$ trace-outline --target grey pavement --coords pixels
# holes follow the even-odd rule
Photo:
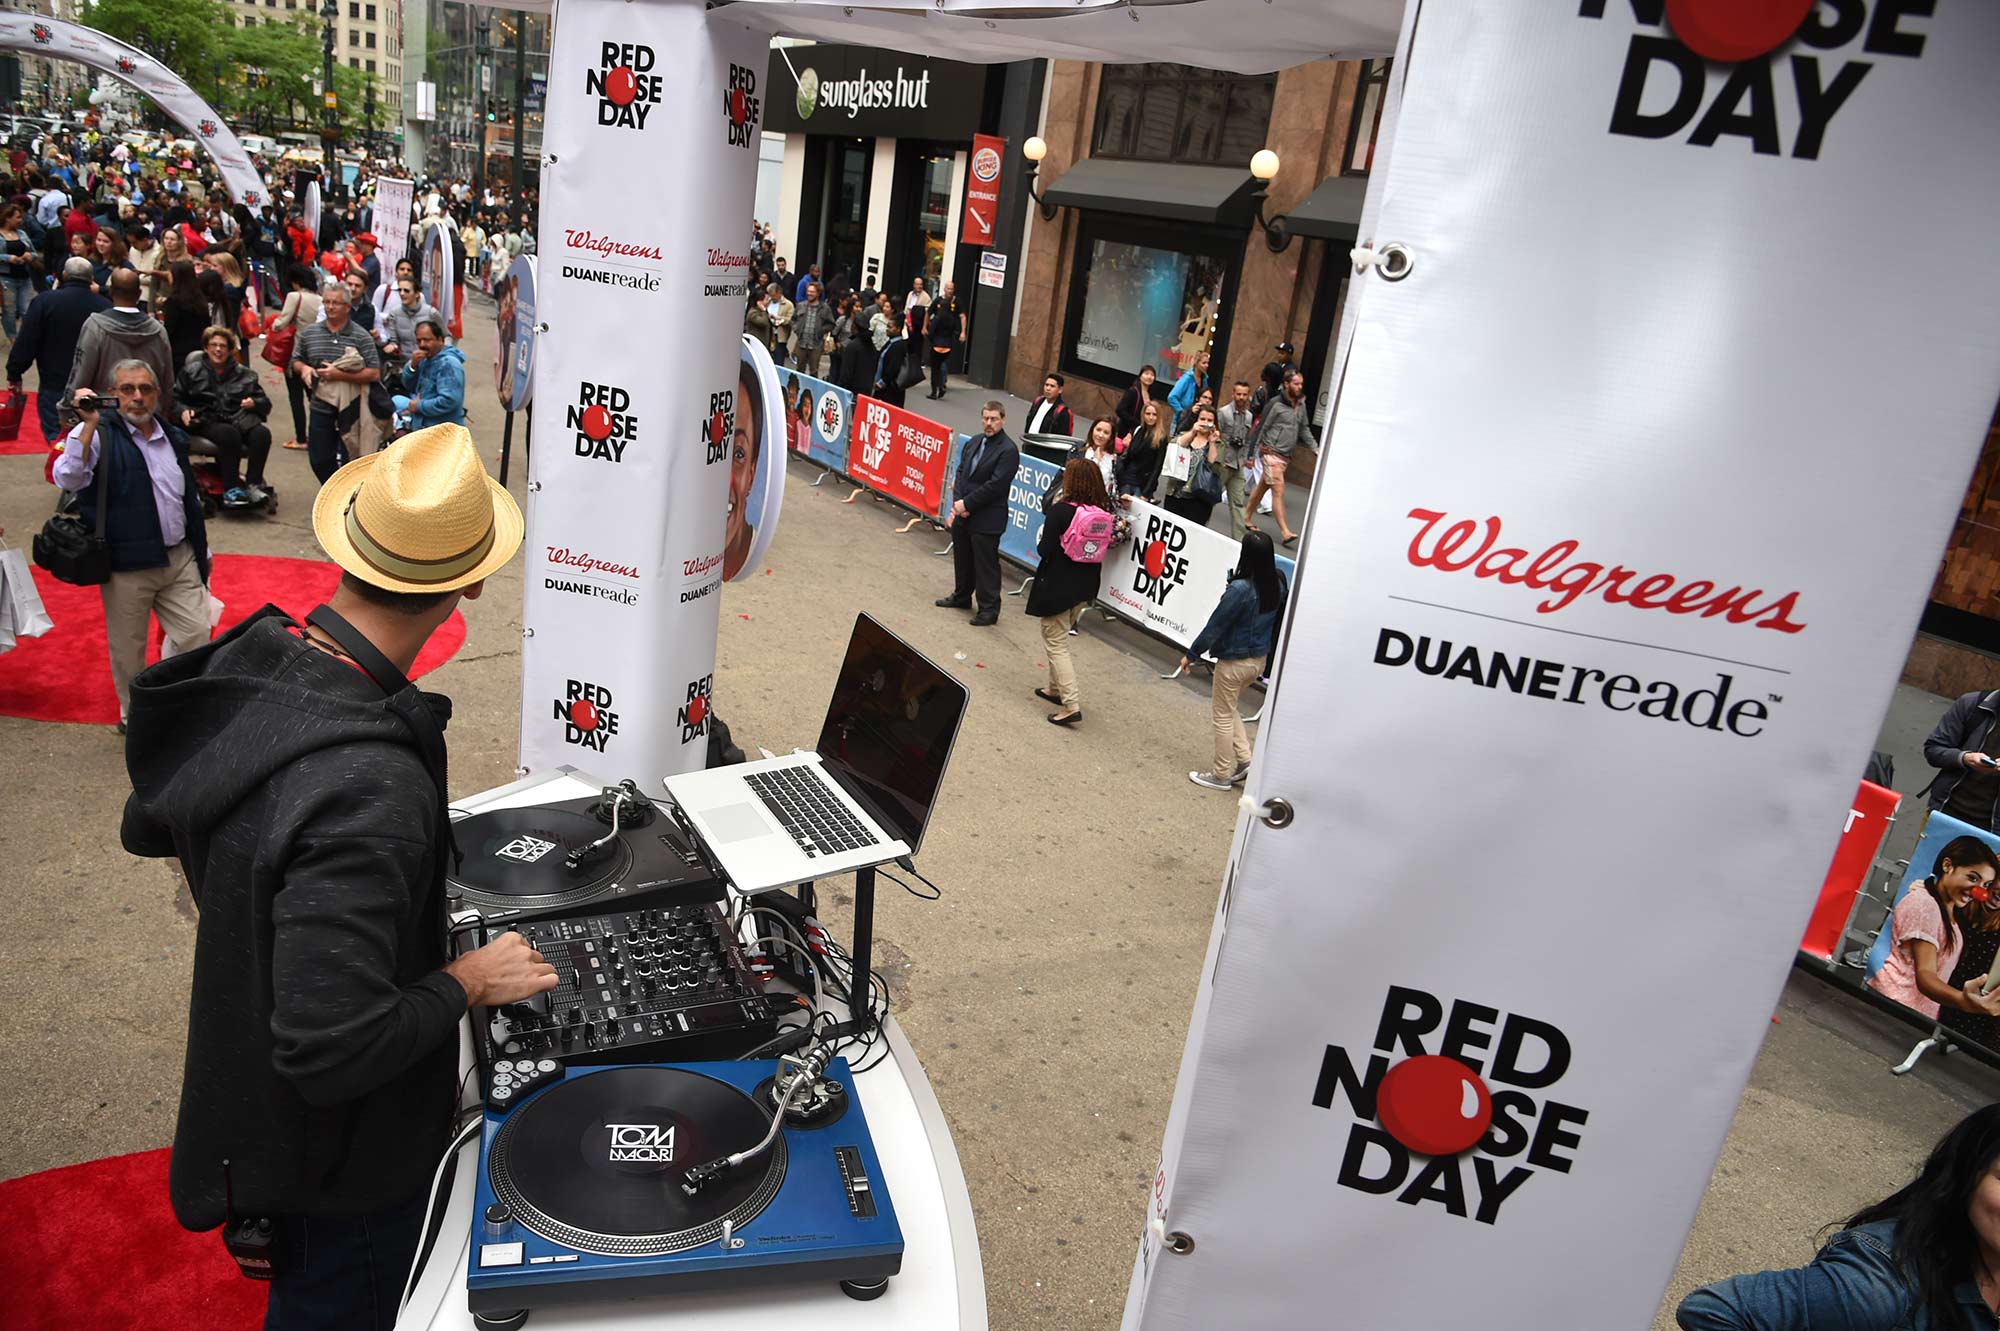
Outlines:
[[[951,576],[935,531],[895,535],[901,511],[866,499],[843,504],[848,488],[794,459],[782,524],[762,572],[725,589],[715,706],[746,747],[802,744],[814,733],[854,612],[867,609],[970,684],[974,700],[922,861],[945,895],[933,904],[892,891],[880,902],[878,961],[955,1134],[978,1219],[993,1327],[1110,1331],[1118,1322],[1233,823],[1233,800],[1185,781],[1210,744],[1206,685],[1159,679],[1175,653],[1124,625],[1092,616],[1074,646],[1087,719],[1074,732],[1046,725],[1039,633],[1014,602],[990,630],[930,604]],[[10,851],[10,927],[0,935],[0,1034],[15,1074],[0,1080],[0,1177],[167,1143],[175,1117],[194,930],[192,906],[173,867],[124,855],[116,837],[126,784],[120,742],[110,729],[0,719],[0,843]],[[1798,974],[1788,984],[1677,1273],[1674,1292],[1735,1271],[1806,1260],[1818,1227],[1899,1186],[1944,1127],[2000,1090],[2000,1076],[1961,1057],[1927,1059],[1905,1079],[1886,1074],[1912,1032]],[[468,609],[465,647],[426,681],[455,697],[451,767],[459,796],[511,780],[518,729],[520,565],[515,563]],[[219,551],[319,557],[307,523],[312,484],[302,453],[278,452],[271,465],[283,502],[277,517],[215,524]],[[490,307],[478,300],[466,310],[474,433],[490,463],[497,458],[502,414],[492,402]],[[34,457],[0,457],[0,523],[17,542],[42,521],[52,497]],[[1926,779],[1910,749],[1945,701],[1905,689],[1885,725],[1906,790]],[[849,897],[833,891],[830,925],[844,931]],[[954,385],[947,412],[986,395]]]

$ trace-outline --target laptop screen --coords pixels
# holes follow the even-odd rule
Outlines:
[[[859,794],[888,832],[918,849],[970,695],[961,684],[867,615],[862,613],[857,620],[816,748],[824,762],[847,779],[851,793]]]

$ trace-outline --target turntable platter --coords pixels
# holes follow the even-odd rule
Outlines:
[[[769,1150],[689,1197],[679,1185],[689,1168],[757,1144],[771,1121],[744,1093],[713,1078],[670,1066],[613,1068],[563,1082],[524,1102],[500,1127],[490,1147],[490,1179],[495,1193],[526,1227],[548,1239],[586,1252],[625,1256],[673,1253],[717,1240],[724,1219],[739,1227],[761,1212],[777,1193],[785,1175],[785,1137],[780,1133]]]
[[[609,829],[586,813],[549,807],[522,807],[480,813],[455,823],[454,832],[465,859],[451,878],[466,897],[483,906],[553,907],[590,898],[609,882],[622,878],[631,868],[633,854],[622,838],[613,840],[574,869],[567,864],[568,852],[600,840]]]

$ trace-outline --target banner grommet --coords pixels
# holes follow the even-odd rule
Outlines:
[[[1259,819],[1272,829],[1281,829],[1288,826],[1294,821],[1295,811],[1290,802],[1280,797],[1273,797],[1263,802],[1259,809]]]
[[[1164,1237],[1164,1243],[1167,1250],[1178,1255],[1187,1255],[1195,1250],[1196,1244],[1194,1238],[1183,1231],[1169,1231]]]

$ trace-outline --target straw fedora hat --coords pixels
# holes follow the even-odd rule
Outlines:
[[[468,431],[461,425],[442,424],[411,433],[378,452],[353,459],[324,483],[315,501],[312,526],[328,557],[346,572],[374,586],[395,592],[418,593],[446,592],[472,585],[501,568],[517,551],[525,534],[522,512],[513,497],[488,475]]]

